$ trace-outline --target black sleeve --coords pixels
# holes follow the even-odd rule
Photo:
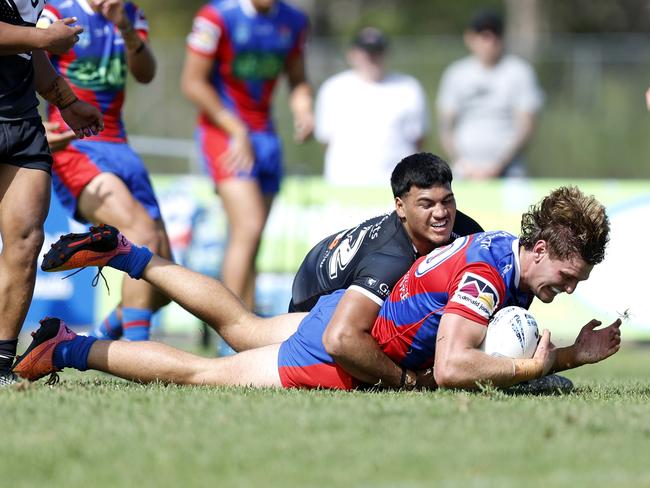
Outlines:
[[[397,282],[408,270],[412,264],[412,260],[405,256],[400,256],[376,252],[368,255],[359,263],[355,277],[350,286],[357,286],[364,289],[378,298],[383,302],[389,296],[392,289]]]
[[[460,211],[457,211],[454,225],[453,229],[453,233],[458,237],[465,236],[485,231],[476,221],[467,215]]]

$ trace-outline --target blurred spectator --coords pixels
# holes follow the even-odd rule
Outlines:
[[[426,96],[419,82],[411,76],[386,71],[387,38],[380,30],[368,26],[357,34],[347,52],[347,59],[350,69],[335,75],[324,82],[318,94],[316,102],[316,138],[327,146],[325,157],[325,178],[329,183],[339,185],[352,185],[388,182],[396,162],[422,148],[423,139],[429,128]]]
[[[311,135],[313,127],[312,92],[306,79],[303,51],[309,21],[302,12],[280,0],[213,0],[198,11],[188,38],[186,56],[181,80],[183,93],[200,109],[196,138],[202,163],[214,181],[228,219],[229,235],[221,270],[222,282],[249,306],[253,307],[255,284],[255,261],[262,233],[275,195],[279,190],[282,168],[281,146],[271,118],[271,97],[278,78],[285,72],[290,85],[290,107],[293,114],[296,140],[302,141]]]
[[[536,123],[536,115],[543,103],[543,94],[538,85],[534,71],[528,62],[516,56],[504,53],[502,17],[491,11],[481,11],[472,20],[464,34],[464,40],[471,55],[455,62],[448,67],[443,74],[438,94],[437,104],[439,123],[439,133],[442,145],[451,161],[454,174],[462,178],[481,179],[510,176],[524,176],[526,172],[522,152],[533,134]]]
[[[645,94],[646,98],[646,103],[648,111],[650,111],[650,89],[649,87]]]

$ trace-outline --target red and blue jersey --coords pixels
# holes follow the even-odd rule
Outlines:
[[[505,306],[517,305],[528,309],[534,296],[519,290],[520,267],[519,262],[519,240],[508,232],[491,231],[458,238],[452,243],[418,259],[394,287],[388,299],[384,301],[372,330],[372,335],[388,357],[401,366],[413,370],[420,370],[433,365],[438,328],[443,314],[450,313],[457,314],[486,326],[494,313]],[[281,345],[278,357],[278,370],[284,387],[352,389],[359,383],[334,362],[333,358],[326,352],[322,339],[323,334],[345,289],[323,296],[302,321],[295,333]]]
[[[308,26],[308,20],[305,14],[281,1],[276,2],[268,13],[258,13],[249,0],[214,0],[199,10],[194,20],[192,30],[187,39],[188,50],[214,60],[210,80],[225,107],[237,115],[252,131],[268,131],[273,129],[271,117],[271,99],[274,88],[289,59],[303,54]],[[210,125],[211,123],[205,114],[200,114],[199,124]]]
[[[520,274],[518,238],[506,232],[492,231],[459,238],[449,245],[435,250],[417,261],[395,286],[389,298],[382,307],[372,333],[386,354],[398,364],[409,369],[417,370],[432,366],[434,358],[437,332],[443,314],[454,313],[486,326],[495,312],[505,306],[513,305],[528,308],[534,296],[518,290]]]
[[[78,19],[77,24],[85,28],[78,41],[72,49],[60,56],[51,55],[51,60],[54,67],[67,81],[79,99],[94,105],[103,113],[105,130],[89,139],[113,142],[126,142],[126,134],[122,117],[122,107],[124,102],[127,70],[126,55],[126,47],[118,28],[99,13],[94,12],[86,0],[52,0],[46,5],[39,21],[39,26],[46,26],[50,23],[66,17],[74,17]],[[124,8],[131,23],[140,37],[146,41],[148,34],[148,23],[141,9],[126,1]],[[48,111],[50,121],[59,123],[62,128],[67,127],[56,107],[49,106]]]

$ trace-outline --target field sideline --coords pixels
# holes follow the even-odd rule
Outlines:
[[[63,373],[61,383],[51,388],[40,381],[26,388],[0,390],[1,422],[0,472],[3,486],[225,486],[357,487],[501,486],[650,486],[647,446],[650,442],[650,348],[627,346],[607,362],[570,372],[578,391],[568,396],[508,396],[492,389],[477,393],[451,392],[375,392],[283,391],[224,388],[145,386],[131,384],[99,374]]]

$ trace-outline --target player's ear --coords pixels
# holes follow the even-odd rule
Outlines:
[[[404,204],[403,200],[399,197],[395,197],[395,206],[396,212],[399,218],[401,219],[405,219],[406,217],[404,208]]]
[[[548,246],[545,240],[538,240],[534,245],[532,250],[534,258],[535,258],[535,262],[539,262],[548,252]]]

